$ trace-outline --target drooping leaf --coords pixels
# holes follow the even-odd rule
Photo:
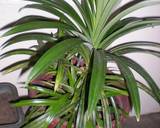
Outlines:
[[[112,52],[120,50],[125,48],[134,47],[142,47],[140,46],[145,47],[143,46],[147,47],[145,46],[150,47],[160,48],[160,43],[156,42],[144,41],[134,41],[132,42],[128,42],[118,45],[115,46],[109,49],[110,52]]]
[[[107,97],[113,96],[117,96],[120,95],[118,96],[123,95],[128,96],[129,95],[127,91],[125,90],[119,89],[114,87],[108,86],[104,86],[104,93],[105,93]]]
[[[21,69],[27,65],[28,65],[29,61],[28,63],[28,59],[24,60],[22,60],[14,63],[0,70],[0,72],[4,73],[2,74],[7,74],[17,70],[20,69]]]
[[[159,99],[155,96],[155,94],[152,90],[151,88],[150,90],[150,86],[149,88],[146,84],[145,86],[142,82],[137,81],[139,89],[141,89],[142,90],[153,98],[159,103]]]
[[[158,51],[147,49],[139,48],[129,47],[127,48],[122,49],[118,50],[112,52],[119,55],[121,55],[131,53],[145,53],[150,54],[155,56],[160,57],[160,52]]]
[[[59,28],[63,30],[74,30],[74,29],[73,27],[66,24],[57,20],[54,20],[50,21],[36,21],[24,23],[19,25],[15,26],[8,31],[2,35],[3,37],[18,33],[23,32],[25,32],[31,30],[41,29],[45,29],[49,28],[47,29],[51,28],[49,29],[53,28],[51,29],[55,28]]]
[[[76,11],[70,4],[63,0],[53,0],[55,1],[45,0],[47,1],[42,0],[36,1],[38,0],[31,0],[31,1],[40,3],[48,5],[58,9],[59,10],[63,12],[73,19],[79,26],[86,35],[88,36],[88,34],[85,28],[85,25],[83,21]]]
[[[29,16],[25,16],[19,19],[4,26],[0,29],[1,30],[3,30],[11,28],[17,26],[15,25],[20,25],[26,23],[36,21],[49,21],[47,20],[51,21],[53,19],[42,16],[32,15],[27,15]]]
[[[64,56],[65,53],[73,48],[77,47],[82,43],[81,40],[72,38],[73,39],[67,39],[59,43],[51,48],[46,52],[44,54],[37,62],[34,66],[28,78],[27,82],[29,82],[39,75],[51,64]]]
[[[36,118],[37,117],[42,116],[40,115],[44,114],[45,110],[46,111],[44,107],[29,107],[27,111],[26,112],[25,116],[25,120],[23,124],[24,125],[20,127],[22,127],[27,124],[32,120]]]
[[[52,105],[56,103],[57,103],[57,101],[52,99],[32,99],[28,100],[24,100],[18,101],[14,102],[16,103],[12,102],[12,106],[13,105],[17,107],[28,106],[47,106]]]
[[[38,86],[33,84],[34,85],[30,85],[26,88],[37,91],[41,93],[46,94],[50,96],[57,97],[61,95],[57,93],[52,89],[47,88],[42,86]]]
[[[56,100],[58,101],[54,103],[56,104],[52,104],[43,115],[35,119],[31,122],[30,122],[23,127],[25,128],[29,128],[27,127],[34,128],[38,128],[36,127],[44,128],[48,128],[49,124],[54,120],[52,119],[56,119],[56,118],[61,116],[66,113],[71,109],[72,109],[74,104],[69,104],[65,97],[63,98],[59,99],[61,100]]]
[[[15,55],[32,55],[36,52],[34,50],[26,49],[16,49],[14,50],[8,51],[0,55],[0,59],[3,59],[10,56]]]
[[[140,115],[141,111],[140,100],[138,88],[136,81],[133,74],[124,60],[122,61],[120,57],[119,59],[119,57],[112,54],[107,53],[106,55],[112,58],[113,58],[113,59],[117,64],[121,73],[123,76],[126,82],[127,86],[131,99],[131,101],[133,105],[135,112],[137,120],[138,122],[140,119]]]
[[[27,5],[22,8],[21,7],[21,11],[23,9],[29,8],[38,9],[44,11],[45,11],[59,17],[64,21],[69,24],[74,26],[76,29],[76,27],[72,21],[62,12],[55,8],[49,5],[43,4],[30,4],[28,5]]]
[[[92,115],[93,112],[96,108],[97,103],[100,97],[101,92],[103,89],[105,77],[105,68],[104,51],[102,50],[95,50],[94,48],[92,55],[90,63],[91,63],[90,66],[91,66],[89,70],[90,70],[89,73],[90,71],[89,75],[91,75],[90,80],[89,88],[88,105],[88,109],[87,107],[88,113],[88,118],[91,114]]]
[[[15,44],[19,42],[25,41],[36,40],[46,41],[50,42],[54,42],[56,39],[55,38],[50,35],[52,34],[40,33],[36,33],[30,32],[32,33],[26,33],[17,35],[11,38],[5,42],[3,43],[2,47],[4,48],[13,44]]]
[[[146,71],[145,69],[134,61],[130,59],[125,57],[121,57],[122,60],[126,62],[127,65],[133,69],[145,79],[152,90],[157,98],[159,99],[159,103],[160,101],[160,90],[157,85],[152,78]]]

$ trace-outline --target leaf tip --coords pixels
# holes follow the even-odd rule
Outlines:
[[[23,7],[19,9],[18,12],[20,12],[25,8]]]
[[[7,33],[6,31],[1,37],[3,38],[9,35],[8,31]]]
[[[140,115],[137,115],[136,118],[137,122],[140,122]]]

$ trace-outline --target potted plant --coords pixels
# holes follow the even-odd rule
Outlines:
[[[147,48],[140,48],[140,46],[149,46],[159,48],[160,44],[155,42],[140,41],[128,42],[111,47],[115,40],[124,35],[134,31],[148,27],[156,26],[160,24],[160,17],[125,17],[129,14],[134,11],[144,7],[160,4],[160,0],[146,0],[132,1],[120,7],[118,6],[121,0],[80,0],[82,1],[72,0],[75,6],[72,6],[64,0],[27,0],[35,3],[27,5],[21,9],[30,8],[37,9],[48,12],[58,17],[58,19],[50,18],[42,16],[29,15],[22,18],[1,28],[1,30],[8,30],[2,37],[14,35],[2,45],[3,48],[25,41],[37,40],[39,45],[35,45],[28,49],[18,49],[9,51],[1,55],[1,59],[5,58],[12,55],[25,54],[30,55],[29,59],[19,61],[1,70],[3,73],[8,73],[22,68],[21,75],[30,69],[31,69],[29,76],[25,83],[27,88],[38,91],[32,99],[22,99],[13,103],[16,107],[25,106],[31,106],[27,113],[26,120],[23,127],[26,128],[48,128],[51,124],[55,124],[51,127],[65,127],[70,128],[74,127],[79,128],[93,128],[97,127],[112,128],[114,118],[114,120],[117,128],[121,127],[120,122],[120,116],[125,114],[121,105],[117,106],[116,96],[129,96],[130,101],[136,115],[137,121],[139,121],[141,110],[139,93],[138,89],[141,89],[147,93],[159,103],[160,103],[160,90],[150,75],[145,70],[142,65],[140,65],[133,60],[123,55],[129,53],[140,52],[159,56],[159,52],[155,50]],[[147,86],[135,79],[135,78],[130,68],[134,70],[146,80]],[[34,32],[30,31],[38,29],[57,29],[58,31],[54,34],[38,32]],[[106,65],[111,62],[117,63],[118,71]],[[50,76],[45,79],[38,79],[38,83],[34,81],[41,75],[44,76]]]

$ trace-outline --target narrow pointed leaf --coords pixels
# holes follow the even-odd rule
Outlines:
[[[63,12],[73,19],[79,26],[82,30],[83,31],[87,34],[85,27],[85,25],[83,21],[76,11],[70,4],[63,0],[53,0],[55,1],[45,0],[46,1],[42,0],[38,0],[40,1],[34,0],[36,2],[48,5],[53,7]]]
[[[0,59],[1,59],[14,55],[32,55],[36,52],[34,50],[26,49],[17,49],[9,51],[8,51],[0,55]]]
[[[143,53],[150,54],[155,56],[160,57],[160,52],[158,51],[147,49],[139,48],[130,47],[126,48],[114,51],[112,52],[118,55],[121,55],[131,53]]]
[[[78,0],[73,0],[73,1],[81,13],[81,14],[83,17],[83,19],[86,24],[88,28],[90,33],[91,33],[92,29],[92,23],[90,15],[88,15],[84,9],[81,4]]]
[[[114,87],[108,86],[104,86],[104,91],[106,95],[109,94],[114,96],[117,95],[123,95],[128,96],[129,95],[127,91],[125,90],[119,89]]]
[[[160,103],[160,89],[159,88],[152,78],[146,71],[145,69],[134,61],[130,59],[125,57],[121,57],[122,60],[126,62],[127,65],[133,69],[145,79],[150,87],[154,93],[154,94],[157,98],[157,100],[158,98]]]
[[[24,68],[27,64],[28,66],[29,61],[28,63],[28,60],[21,60],[23,61],[19,61],[8,66],[0,70],[0,72],[4,73],[2,74],[7,74],[17,70],[20,69]]]
[[[133,74],[126,63],[126,61],[122,61],[118,56],[115,56],[111,54],[107,53],[107,55],[113,58],[117,64],[122,74],[123,75],[127,85],[127,89],[128,88],[131,99],[131,101],[133,105],[135,112],[137,120],[138,122],[140,119],[141,108],[140,103],[140,98],[137,84]]]
[[[62,98],[59,100],[55,101],[55,103],[50,106],[45,113],[41,116],[33,120],[24,126],[24,128],[38,128],[36,127],[44,128],[48,128],[49,124],[54,120],[52,119],[56,119],[56,118],[61,116],[66,113],[72,108],[73,108],[73,104],[70,105],[65,97],[63,98]]]
[[[30,22],[18,25],[14,27],[5,33],[4,33],[3,37],[6,36],[7,36],[18,33],[23,32],[25,32],[31,30],[41,29],[45,29],[49,28],[47,29],[51,28],[49,29],[53,28],[51,29],[55,28],[59,28],[63,30],[73,30],[75,29],[70,26],[64,23],[57,20],[58,21],[54,20],[52,21],[38,21]]]
[[[37,21],[46,21],[51,20],[49,21],[54,20],[46,17],[34,15],[27,15],[29,16],[25,16],[19,19],[4,26],[0,29],[1,30],[3,30],[8,29],[17,25],[19,25],[30,22]]]
[[[92,67],[90,82],[89,88],[88,105],[88,116],[92,115],[93,112],[96,108],[97,103],[100,97],[101,92],[103,89],[105,77],[105,68],[104,51],[102,50],[96,50],[94,49],[93,53],[91,54],[93,54],[91,59],[92,59],[90,63],[91,63]]]
[[[56,39],[55,38],[50,35],[52,34],[40,33],[36,33],[30,32],[32,33],[26,33],[17,35],[11,38],[4,43],[3,43],[2,47],[4,48],[13,44],[24,41],[37,40],[46,41],[50,42],[54,42]]]
[[[145,47],[143,46],[147,47],[145,46],[150,47],[160,48],[160,43],[156,42],[144,41],[134,41],[132,42],[128,42],[118,45],[115,46],[109,49],[109,51],[113,52],[116,51],[127,48],[132,47],[138,47],[140,46]]]
[[[73,48],[78,47],[81,43],[81,41],[77,39],[73,39],[75,38],[71,39],[67,39],[59,43],[51,48],[46,52],[44,54],[37,62],[34,66],[31,72],[30,73],[29,78],[28,76],[28,81],[26,82],[29,82],[42,73],[48,66],[64,56],[65,53]]]
[[[13,105],[17,107],[28,106],[46,106],[57,103],[57,102],[51,99],[33,99],[29,100],[24,100],[18,101],[14,102],[16,103],[12,102],[12,106]]]
[[[35,90],[41,93],[49,95],[50,96],[54,96],[52,97],[56,96],[54,97],[59,96],[61,95],[58,94],[52,89],[47,88],[42,86],[38,86],[33,84],[34,85],[30,85],[26,88],[33,90]]]
[[[74,28],[76,28],[78,30],[72,21],[73,20],[71,20],[62,12],[55,8],[51,6],[49,6],[45,4],[30,4],[28,5],[27,5],[22,8],[21,7],[21,11],[23,9],[29,8],[38,9],[52,14],[53,15],[57,16],[67,23],[72,26],[74,26]]]
[[[100,11],[102,13],[99,14],[98,12],[97,15],[98,17],[95,18],[99,21],[97,21],[97,26],[96,30],[94,34],[94,39],[95,37],[96,39],[95,40],[97,41],[95,42],[99,42],[96,40],[97,39],[98,35],[97,33],[100,33],[104,27],[106,23],[106,22],[111,14],[112,14],[112,9],[113,11],[114,5],[115,7],[118,2],[119,4],[119,0],[110,0],[112,1],[108,0],[103,0],[105,1],[101,0],[100,1],[101,3],[99,7],[97,7]],[[104,9],[103,7],[104,5]]]
[[[101,46],[106,47],[108,46],[114,41],[120,37],[121,37],[131,32],[135,32],[134,31],[146,28],[155,26],[159,26],[160,24],[160,18],[154,18],[156,19],[152,18],[137,18],[132,22],[130,22],[123,27],[118,30],[117,30],[113,33],[105,38],[101,44]]]
[[[150,87],[147,86],[149,85],[144,85],[144,84],[138,81],[137,81],[139,89],[141,89],[142,90],[153,98],[155,99],[155,102],[156,100],[159,104],[159,100],[155,95],[155,94]]]
[[[104,28],[99,37],[99,39],[103,39],[104,37],[106,32],[116,23],[125,16],[133,12],[134,11],[135,11],[141,8],[149,6],[154,5],[160,4],[160,1],[156,0],[152,1],[148,0],[144,0],[140,1],[132,1],[129,3],[125,5],[123,6],[125,7],[121,7],[123,8],[119,10],[122,12],[120,12],[110,20],[110,21]]]
[[[58,64],[58,67],[56,77],[54,90],[57,91],[63,81],[64,77],[64,69],[63,62],[61,59]]]

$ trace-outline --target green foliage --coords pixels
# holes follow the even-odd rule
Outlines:
[[[160,89],[144,68],[133,60],[126,57],[124,55],[129,53],[140,52],[154,55],[158,57],[160,56],[160,51],[148,48],[143,48],[140,46],[148,46],[160,49],[160,44],[157,42],[137,41],[133,42],[125,42],[122,44],[110,47],[117,39],[131,32],[145,28],[160,25],[160,17],[125,17],[129,14],[141,8],[150,6],[160,4],[160,0],[139,0],[130,2],[120,7],[119,4],[122,0],[72,0],[74,6],[71,5],[64,0],[25,0],[35,2],[20,9],[21,10],[29,8],[44,11],[58,17],[57,19],[33,15],[26,16],[1,28],[1,30],[7,30],[2,37],[9,36],[13,36],[1,45],[3,49],[15,45],[24,41],[38,41],[37,45],[34,45],[27,49],[18,48],[13,50],[8,51],[0,55],[0,60],[15,55],[28,55],[29,59],[18,61],[0,70],[3,73],[9,73],[21,69],[21,75],[31,69],[30,73],[26,81],[27,89],[37,91],[37,95],[33,98],[24,100],[22,99],[11,104],[18,107],[23,106],[30,106],[30,108],[26,114],[26,119],[23,128],[48,128],[49,125],[53,120],[60,119],[59,123],[57,124],[56,128],[60,127],[67,121],[67,128],[72,128],[73,123],[76,128],[93,128],[97,125],[102,128],[112,128],[112,122],[111,115],[114,115],[117,128],[121,127],[120,124],[120,115],[126,113],[116,103],[115,97],[123,95],[128,96],[131,100],[131,104],[135,112],[137,120],[140,120],[141,108],[140,104],[139,89],[141,89],[147,93],[159,103],[160,103]],[[135,79],[131,69],[135,70],[140,75],[145,79],[148,85],[145,85]],[[52,80],[38,80],[38,85],[32,83],[39,76],[48,73],[52,76]],[[32,32],[32,30],[37,30],[39,29],[56,29],[59,31],[54,34],[38,32]],[[108,62],[113,62],[117,64],[119,73],[115,72],[108,67]]]

